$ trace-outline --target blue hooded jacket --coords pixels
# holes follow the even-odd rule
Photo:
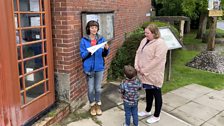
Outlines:
[[[90,52],[88,52],[87,48],[91,47],[91,41],[89,37],[88,36],[84,36],[81,40],[80,45],[80,54],[83,61],[83,66],[84,72],[102,71],[104,70],[104,57],[106,57],[109,53],[109,49],[107,50],[104,48],[99,48],[97,51],[93,53],[93,55],[92,56]],[[96,38],[97,42],[96,44],[100,44],[106,41],[107,40],[103,37],[97,34]]]

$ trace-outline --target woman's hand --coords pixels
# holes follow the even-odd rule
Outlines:
[[[140,75],[144,76],[144,74],[139,68],[137,71]]]
[[[145,76],[145,74],[143,72],[139,71],[140,75]]]
[[[104,47],[107,51],[109,49],[109,45],[107,44],[106,43]]]

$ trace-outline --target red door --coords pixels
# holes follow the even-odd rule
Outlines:
[[[3,116],[5,120],[9,120],[12,122],[4,124],[17,125],[15,126],[24,124],[33,118],[38,114],[53,104],[55,100],[54,93],[53,59],[52,43],[51,38],[50,5],[50,0],[14,0],[10,1],[6,0],[8,1],[1,2],[0,8],[4,9],[0,19],[4,19],[6,24],[5,23],[4,30],[2,26],[0,30],[5,32],[1,36],[1,45],[5,45],[6,49],[0,52],[5,54],[0,56],[1,61],[0,64],[0,69],[4,68],[6,72],[0,72],[0,77],[1,87],[6,87],[6,90],[3,91],[5,94],[0,93],[0,96],[6,95],[9,99],[7,101],[4,98],[0,99],[0,104],[5,101],[7,107],[1,106],[0,110],[7,110],[6,112],[9,116],[5,117]],[[11,86],[13,89],[9,88],[5,85]],[[0,120],[0,125],[2,122],[4,121]],[[4,40],[2,36],[5,36]],[[4,62],[8,61],[8,63]]]

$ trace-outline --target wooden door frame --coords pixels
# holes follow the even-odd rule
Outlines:
[[[44,94],[49,96],[51,97],[46,97],[36,100],[35,100],[30,104],[35,104],[35,106],[31,106],[31,108],[29,110],[32,110],[32,112],[26,110],[28,110],[26,107],[26,106],[21,109],[21,113],[26,114],[22,117],[25,118],[29,118],[34,112],[37,115],[41,112],[36,109],[36,108],[40,107],[44,110],[41,111],[43,111],[48,108],[49,108],[49,106],[53,104],[55,100],[54,83],[54,76],[53,59],[53,49],[52,40],[51,22],[51,18],[50,1],[48,0],[44,0],[45,9],[46,13],[45,17],[45,21],[47,25],[46,26],[46,38],[48,42],[47,41],[48,58],[49,59],[47,61],[49,70],[48,68],[49,87],[49,91],[51,91],[47,94]],[[47,105],[41,104],[49,101],[53,101]],[[26,120],[26,122],[28,121],[30,120]],[[52,85],[49,84],[52,83]],[[29,119],[32,120],[32,119],[33,118]]]
[[[0,43],[1,47],[0,52],[0,81],[0,92],[3,92],[0,94],[0,98],[1,104],[0,109],[4,111],[0,113],[4,115],[3,116],[2,120],[0,120],[0,124],[6,125],[15,125],[19,124],[19,120],[16,115],[19,113],[17,113],[20,108],[20,102],[18,97],[17,99],[15,94],[19,91],[19,85],[14,85],[15,81],[18,81],[17,74],[15,73],[18,73],[18,69],[17,65],[11,65],[16,62],[16,58],[16,43],[10,43],[10,41],[15,41],[15,36],[13,33],[15,32],[15,28],[13,19],[13,10],[12,1],[10,0],[5,1],[0,0],[0,10],[1,14],[0,19],[1,20],[0,27]]]
[[[29,120],[21,121],[30,116],[31,112],[26,112],[28,108],[21,108],[20,95],[17,94],[20,93],[19,81],[18,76],[17,53],[16,40],[14,18],[14,8],[12,0],[0,0],[0,13],[1,11],[0,20],[1,21],[0,26],[0,80],[0,125],[11,126],[22,125]],[[51,101],[48,106],[42,104],[42,108],[46,109],[47,108],[54,103],[55,99],[54,94],[54,84],[53,53],[53,49],[51,37],[51,30],[50,1],[44,0],[46,6],[46,20],[47,26],[46,33],[48,44],[47,48],[48,52],[48,63],[49,67],[48,71],[49,85],[50,97],[35,101],[39,105],[41,105],[41,102],[47,101]],[[35,106],[31,107],[32,112],[38,114],[38,112],[35,108]],[[27,114],[22,115],[24,111]],[[50,88],[50,83],[52,84]]]

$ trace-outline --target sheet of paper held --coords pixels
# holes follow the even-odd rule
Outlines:
[[[92,54],[98,50],[100,48],[104,48],[104,45],[108,42],[106,41],[102,43],[94,46],[92,46],[86,49],[90,52],[92,53],[90,54]]]

